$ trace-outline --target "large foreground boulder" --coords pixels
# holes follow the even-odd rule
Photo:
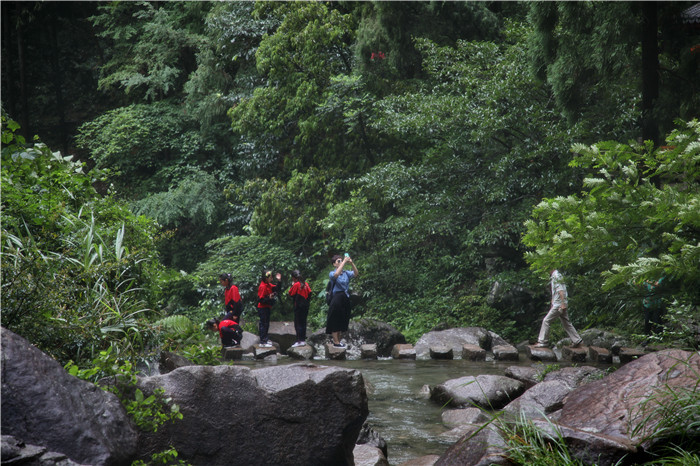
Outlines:
[[[168,374],[140,379],[137,386],[148,396],[160,387],[179,406],[184,419],[172,424],[163,426],[155,433],[142,434],[139,448],[141,456],[173,446],[185,460],[194,465],[239,465],[262,464],[289,465],[312,464],[353,464],[353,450],[361,428],[368,414],[367,396],[362,375],[359,371],[301,363],[252,370],[241,366],[191,366],[179,368]]]
[[[49,451],[61,453],[77,463],[96,465],[116,465],[129,464],[136,453],[137,433],[131,424],[123,407],[115,395],[102,390],[95,385],[81,380],[68,374],[62,366],[21,337],[2,327],[1,333],[2,347],[2,435],[11,435],[20,442],[45,448]]]
[[[631,443],[645,449],[652,447],[652,442],[644,439],[655,430],[663,418],[657,407],[664,406],[674,411],[673,403],[675,397],[683,398],[684,392],[697,390],[700,371],[700,354],[677,350],[667,350],[646,355],[625,365],[607,377],[582,386],[570,393],[565,400],[559,418],[559,423],[572,429],[602,436],[626,445]],[[605,453],[611,464],[627,452],[621,450],[618,455]],[[678,425],[683,416],[679,416],[672,427],[683,429],[689,426]],[[591,446],[577,440],[572,444],[583,445],[581,455],[584,448],[591,450]],[[674,409],[681,412],[681,405]]]

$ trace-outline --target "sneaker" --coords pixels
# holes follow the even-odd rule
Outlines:
[[[346,348],[346,345],[342,343],[334,343],[333,346],[339,348]]]
[[[304,343],[300,341],[295,342],[292,346],[293,347],[297,347],[304,346]]]
[[[544,343],[538,343],[533,346],[536,348],[548,348],[548,344]]]
[[[261,343],[260,342],[259,347],[265,348],[269,348],[273,347],[272,343],[268,341],[268,342]]]

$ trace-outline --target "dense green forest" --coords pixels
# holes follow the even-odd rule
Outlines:
[[[700,23],[687,12],[694,2],[340,2],[2,2],[2,325],[28,338],[62,362],[89,362],[106,347],[128,356],[161,347],[176,348],[198,361],[214,355],[200,325],[223,309],[218,274],[230,271],[244,298],[247,325],[257,322],[254,306],[261,270],[271,268],[288,277],[293,268],[303,271],[316,295],[324,293],[332,254],[350,252],[361,273],[353,288],[353,316],[386,320],[412,340],[434,328],[483,326],[514,342],[533,338],[548,306],[547,275],[554,266],[563,272],[570,290],[572,323],[580,330],[594,326],[631,335],[642,333],[642,282],[664,277],[663,297],[668,309],[666,333],[655,338],[685,347],[698,347],[700,291]],[[311,301],[311,331],[324,326],[326,307],[320,296]],[[273,312],[273,320],[291,320],[291,301],[282,299]]]

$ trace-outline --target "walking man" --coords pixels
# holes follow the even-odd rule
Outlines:
[[[537,343],[534,347],[548,347],[550,341],[548,341],[551,323],[558,317],[560,319],[564,329],[573,343],[572,347],[579,347],[583,341],[569,320],[567,309],[568,307],[568,298],[566,286],[563,282],[562,275],[555,269],[550,272],[551,302],[551,306],[542,323]]]

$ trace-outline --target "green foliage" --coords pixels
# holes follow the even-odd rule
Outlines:
[[[177,459],[178,453],[175,449],[171,447],[170,449],[160,452],[155,453],[151,455],[151,460],[147,463],[142,460],[139,460],[132,462],[132,466],[162,465],[181,465],[185,466],[190,464],[185,461]]]
[[[161,388],[155,390],[153,395],[145,397],[142,391],[136,387],[137,381],[136,371],[131,361],[120,359],[114,351],[111,345],[107,350],[101,351],[97,357],[93,359],[91,367],[82,370],[70,360],[65,367],[69,374],[88,381],[95,382],[100,381],[101,388],[118,396],[135,426],[144,431],[156,432],[159,427],[168,422],[173,422],[183,417],[177,405],[172,403],[171,399],[164,396],[165,391]]]
[[[154,255],[154,225],[143,218],[136,217],[114,198],[98,196],[91,184],[95,173],[84,174],[82,165],[51,151],[40,143],[26,148],[21,138],[15,138],[12,131],[18,126],[9,122],[3,126],[3,140],[7,144],[2,151],[2,242],[0,246],[2,261],[3,326],[21,335],[60,361],[89,359],[97,352],[118,342],[120,351],[128,355],[142,352],[154,338],[154,333],[142,323],[159,297],[159,291],[153,278],[161,269]]]
[[[632,312],[639,314],[639,307],[625,308],[630,301],[640,302],[643,292],[640,286],[644,280],[665,277],[664,298],[671,303],[671,308],[683,308],[689,321],[698,320],[698,286],[700,263],[698,244],[700,192],[698,188],[698,155],[700,151],[700,127],[695,120],[687,124],[683,123],[667,138],[667,145],[656,150],[648,144],[644,146],[605,142],[591,146],[575,145],[573,150],[578,154],[572,164],[589,169],[590,175],[584,180],[585,190],[579,195],[545,199],[533,210],[533,218],[526,223],[525,243],[534,249],[526,255],[532,269],[542,274],[555,267],[568,271],[569,281],[578,291],[571,297],[573,306],[597,310],[589,318],[612,325],[620,322],[620,311],[637,323]]]
[[[308,243],[322,236],[317,223],[326,215],[327,206],[332,202],[335,191],[330,173],[311,168],[304,172],[293,171],[290,178],[286,183],[278,179],[264,180],[248,180],[244,186],[227,192],[234,203],[241,204],[252,212],[248,226],[254,235],[268,237],[274,241],[286,240],[291,242]]]
[[[508,459],[515,464],[545,466],[553,465],[570,466],[582,466],[586,463],[572,456],[558,427],[554,424],[549,424],[554,432],[553,436],[542,431],[531,422],[523,417],[512,425],[502,422],[498,424],[507,446],[506,454]]]
[[[346,132],[342,125],[342,116],[335,112],[317,112],[315,107],[326,101],[333,76],[351,72],[351,45],[354,34],[354,18],[329,4],[316,2],[300,3],[261,3],[256,4],[256,18],[265,19],[276,18],[281,22],[274,32],[264,37],[256,53],[257,70],[268,79],[266,85],[257,87],[249,98],[242,98],[229,112],[233,129],[251,144],[270,169],[258,175],[275,176],[284,168],[289,171],[311,165],[336,166],[361,163],[363,159],[353,160],[358,151],[357,136]],[[338,156],[345,153],[345,159]],[[360,153],[364,160],[366,154]]]
[[[105,89],[121,86],[126,94],[135,94],[148,100],[155,101],[171,95],[180,89],[186,79],[194,61],[192,54],[202,40],[200,28],[209,5],[205,3],[173,2],[155,4],[148,2],[128,2],[126,3],[107,3],[98,7],[99,13],[91,18],[94,26],[101,31],[99,35],[108,41],[112,47],[110,60],[103,67],[99,87]]]
[[[658,18],[658,34],[653,30],[659,52],[652,52],[652,56],[657,55],[660,65],[649,70],[642,69],[642,41],[644,20],[640,4],[625,2],[531,2],[529,19],[535,30],[529,39],[531,68],[541,79],[551,85],[558,109],[564,112],[571,121],[579,121],[601,140],[611,138],[623,141],[638,136],[642,92],[647,92],[643,85],[645,73],[658,76],[660,89],[647,98],[654,101],[653,117],[658,119],[663,132],[671,131],[674,118],[681,117],[687,119],[698,118],[698,90],[686,85],[697,77],[698,59],[690,50],[697,40],[692,31],[678,27],[678,18],[687,5],[674,2],[664,2],[652,6],[650,14]]]
[[[496,37],[498,28],[496,15],[489,10],[487,4],[476,2],[374,2],[363,8],[357,34],[358,39],[355,45],[355,54],[360,70],[375,77],[385,77],[384,83],[389,85],[389,77],[403,79],[421,76],[421,56],[411,40],[416,37],[428,38],[444,45],[452,45],[456,38],[468,40],[482,40]]]
[[[190,319],[182,315],[173,315],[159,320],[153,323],[153,327],[160,328],[161,332],[167,335],[174,335],[181,336],[196,332],[199,329],[194,325]]]

